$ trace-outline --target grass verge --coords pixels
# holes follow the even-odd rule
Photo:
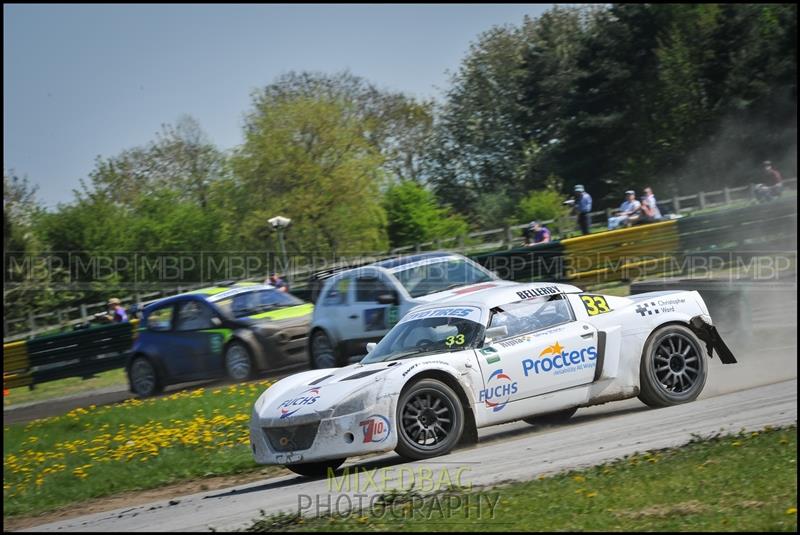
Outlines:
[[[421,497],[412,492],[384,497],[372,507],[346,516],[333,515],[309,519],[289,514],[274,515],[255,521],[249,531],[533,531],[797,531],[796,425],[788,428],[697,440],[683,447],[637,454],[592,468],[505,486],[444,493]]]
[[[4,425],[4,518],[37,513],[124,491],[149,489],[185,480],[240,473],[264,468],[254,463],[249,445],[248,423],[254,401],[272,381],[261,381],[209,389],[201,388],[146,400],[130,399],[120,404],[75,409],[64,415],[21,424]]]
[[[118,386],[122,389],[127,389],[127,379],[124,367],[97,374],[95,377],[85,380],[78,377],[62,379],[39,384],[32,390],[27,387],[19,387],[10,389],[8,395],[4,396],[4,407],[12,407],[16,405],[32,402],[47,400],[114,386]]]

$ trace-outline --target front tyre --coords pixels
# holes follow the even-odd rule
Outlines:
[[[242,342],[234,341],[227,346],[225,354],[225,364],[227,375],[232,381],[241,382],[250,379],[253,375],[254,370],[252,358],[248,349]]]
[[[322,330],[316,330],[312,335],[310,347],[311,359],[311,365],[312,369],[323,369],[332,368],[337,366],[337,358],[335,350],[327,334]]]
[[[692,401],[696,399],[704,387],[707,377],[707,359],[700,340],[689,328],[682,325],[673,324],[664,326],[655,330],[645,345],[640,366],[640,389],[639,399],[650,407],[665,407]]]
[[[134,359],[128,371],[130,385],[133,392],[140,397],[149,397],[162,391],[163,387],[157,371],[151,361],[146,357],[141,356]]]
[[[395,452],[404,457],[415,460],[430,458],[448,453],[458,442],[464,430],[464,410],[456,393],[447,385],[437,380],[423,379],[407,388],[398,399],[397,414],[398,442]]]
[[[345,462],[346,458],[336,459],[311,463],[304,463],[285,465],[289,470],[306,477],[323,477],[327,475],[329,470],[334,471],[336,470]]]
[[[527,423],[533,425],[554,425],[562,423],[570,419],[577,411],[577,407],[568,409],[534,416],[522,419]]]

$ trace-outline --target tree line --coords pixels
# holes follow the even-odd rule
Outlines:
[[[285,241],[290,252],[314,252],[325,255],[373,251],[462,234],[472,230],[564,215],[560,202],[579,182],[594,196],[596,209],[619,204],[623,191],[652,185],[662,197],[758,181],[759,162],[771,158],[785,174],[796,172],[796,4],[625,4],[608,6],[554,7],[538,18],[488,29],[473,41],[440,101],[421,100],[383,88],[353,73],[289,72],[253,93],[240,146],[224,151],[212,144],[191,116],[164,126],[150,143],[101,158],[68,202],[46,211],[36,200],[35,189],[12,169],[4,172],[4,251],[77,251],[87,255],[116,251],[278,250],[277,236],[266,220],[279,214],[293,219]],[[40,285],[4,291],[4,311],[12,315],[109,293],[108,284],[94,291],[50,292]]]

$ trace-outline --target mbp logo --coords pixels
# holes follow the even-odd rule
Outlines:
[[[512,380],[508,375],[504,374],[502,369],[496,369],[490,376],[487,381],[487,387],[479,392],[479,400],[485,403],[486,407],[491,408],[493,412],[497,412],[503,409],[510,399],[511,395],[516,394],[518,390],[518,383]]]
[[[280,411],[280,419],[286,418],[292,415],[298,411],[304,406],[314,404],[320,396],[320,392],[319,388],[313,388],[304,392],[298,397],[282,401],[278,407]]]

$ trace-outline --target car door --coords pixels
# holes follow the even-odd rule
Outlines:
[[[378,341],[388,332],[392,318],[390,314],[391,305],[378,303],[378,295],[391,293],[394,289],[383,277],[381,273],[373,272],[359,274],[354,279],[350,296],[350,304],[347,308],[347,314],[345,320],[345,336],[348,341],[347,350],[350,355],[361,355],[366,354],[366,346],[368,342]]]
[[[585,321],[577,321],[568,300],[562,295],[538,297],[503,306],[494,311],[487,330],[487,336],[497,332],[495,328],[506,328],[507,334],[499,333],[479,351],[485,357],[478,360],[484,370],[485,386],[489,391],[486,395],[494,393],[502,380],[509,384],[502,396],[496,396],[501,401],[510,402],[593,382],[597,353],[597,329]]]
[[[164,360],[170,374],[177,378],[186,379],[197,379],[214,377],[220,374],[223,368],[222,347],[222,339],[223,335],[216,331],[212,318],[215,317],[215,313],[205,301],[195,299],[180,302],[176,304],[174,328],[172,335],[173,354]]]

